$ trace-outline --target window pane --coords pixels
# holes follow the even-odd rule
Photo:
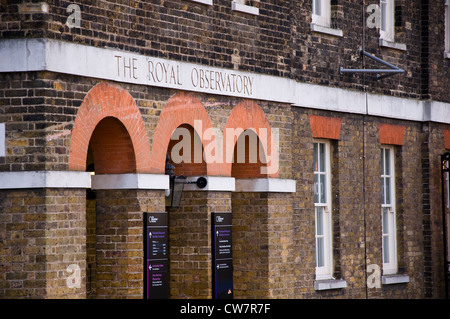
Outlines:
[[[321,143],[319,145],[319,162],[320,168],[319,166],[320,172],[324,172],[326,171],[325,166],[325,144]]]
[[[389,214],[388,207],[387,209],[386,207],[382,209],[382,231],[383,235],[388,234],[389,232]]]
[[[316,207],[316,235],[318,236],[323,235],[323,208],[321,207]]]
[[[385,175],[388,175],[392,174],[390,172],[390,151],[389,149],[385,149]]]
[[[385,180],[385,204],[391,204],[391,179],[390,177],[386,177]]]
[[[324,174],[320,175],[320,203],[326,203],[327,194],[326,193],[327,186],[326,183],[326,176],[327,175]]]
[[[383,263],[388,263],[390,262],[389,249],[389,236],[383,236]]]
[[[446,41],[446,51],[449,52],[450,50],[450,6],[447,0],[446,7],[446,13],[445,11],[446,17],[445,23],[446,27],[445,29]]]
[[[385,199],[385,179],[383,176],[381,179],[381,200],[382,204],[386,204]]]
[[[314,171],[318,171],[318,143],[314,143]]]
[[[314,201],[315,203],[319,203],[319,176],[318,174],[314,174]]]
[[[387,5],[385,1],[381,1],[381,13],[380,11],[381,17],[380,15],[381,23],[381,29],[382,31],[386,31],[386,23]]]
[[[321,0],[313,0],[313,14],[317,15],[321,15]]]
[[[389,251],[389,236],[390,238],[389,231],[389,212],[388,208],[382,208],[382,239],[383,259],[383,263],[388,263],[390,262]]]
[[[316,267],[323,267],[324,265],[324,239],[322,238],[317,238],[316,241]]]

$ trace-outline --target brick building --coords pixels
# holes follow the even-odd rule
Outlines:
[[[213,298],[212,212],[232,212],[232,269],[234,298],[445,298],[446,227],[448,179],[441,173],[440,156],[450,150],[450,16],[448,0],[430,1],[383,0],[379,1],[305,0],[148,0],[31,1],[3,0],[0,11],[0,297],[4,298],[142,298],[144,294],[144,212],[168,212],[168,284],[170,298]],[[175,174],[193,181],[206,176],[206,188],[186,183],[179,206],[170,204],[173,181],[165,168],[168,154]]]

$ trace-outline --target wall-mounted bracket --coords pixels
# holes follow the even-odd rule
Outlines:
[[[397,67],[371,54],[365,51],[360,47],[358,49],[358,53],[359,55],[363,55],[376,61],[388,67],[390,69],[346,69],[342,67],[340,67],[340,74],[347,73],[375,73],[377,76],[377,80],[396,74],[402,73],[406,72],[404,70]]]

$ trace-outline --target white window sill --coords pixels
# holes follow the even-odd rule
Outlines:
[[[203,4],[207,5],[211,5],[213,4],[212,0],[189,0],[189,1]]]
[[[385,285],[398,284],[405,283],[409,283],[410,280],[408,275],[398,274],[393,274],[391,275],[383,275],[382,278],[382,284]]]
[[[340,29],[333,29],[329,27],[321,25],[315,23],[311,23],[310,26],[312,32],[315,32],[322,33],[339,37],[342,37],[343,35],[343,31]]]
[[[444,52],[444,58],[449,59],[450,59],[450,52]]]
[[[404,51],[408,50],[406,44],[399,43],[397,42],[391,41],[381,38],[379,40],[379,44],[381,47],[385,47],[399,50]]]
[[[254,15],[259,15],[259,8],[238,3],[233,1],[232,4],[232,10]]]
[[[339,289],[346,288],[347,286],[346,281],[341,279],[328,279],[326,280],[315,280],[314,283],[314,289],[317,290],[326,290]]]

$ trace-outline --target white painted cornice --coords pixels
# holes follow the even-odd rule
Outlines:
[[[299,82],[286,78],[222,68],[210,67],[197,64],[156,58],[109,48],[102,48],[49,39],[1,39],[0,44],[0,72],[48,71],[120,82],[161,87],[182,90],[291,104],[292,106],[358,114],[364,114],[396,119],[416,121],[429,121],[450,124],[450,103],[403,98],[371,93],[348,89]]]
[[[11,189],[56,188],[90,188],[91,184],[91,176],[89,172],[67,171],[18,171],[14,172],[0,172],[0,189]]]

